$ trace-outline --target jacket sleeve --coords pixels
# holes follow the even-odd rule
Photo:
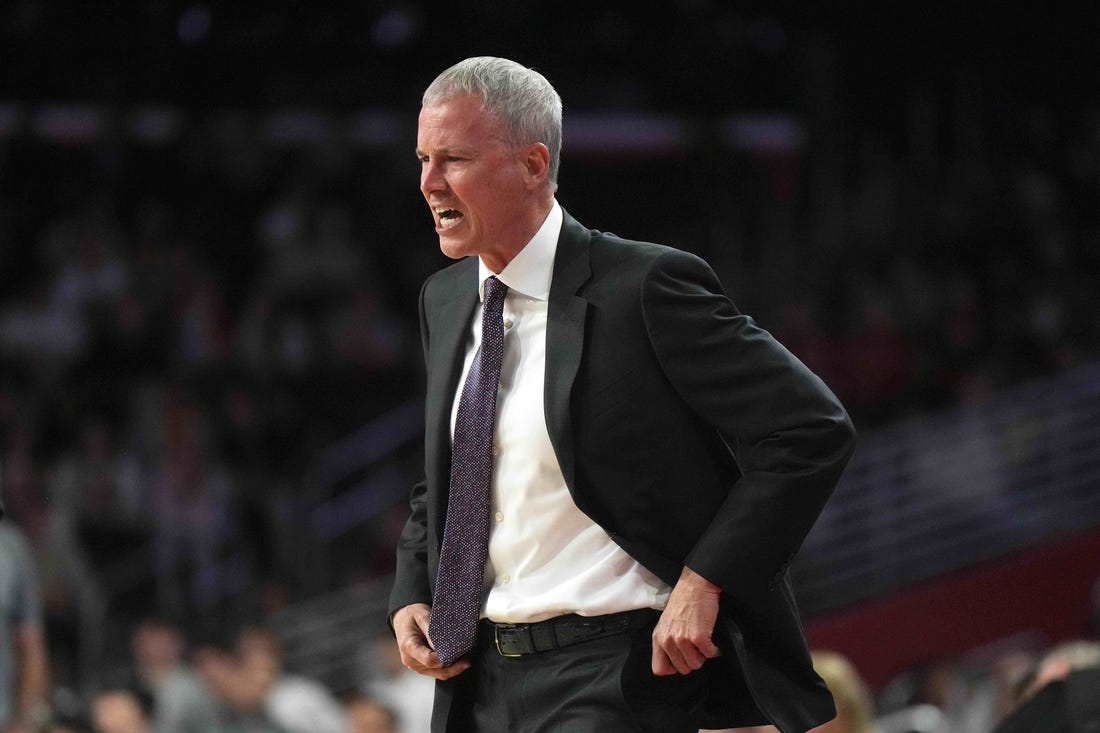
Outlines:
[[[427,523],[427,482],[426,477],[412,487],[410,494],[410,515],[397,542],[395,576],[389,602],[388,617],[392,619],[393,613],[405,606],[415,603],[431,604],[432,600],[427,553],[428,534]],[[429,279],[422,288],[419,301],[422,346],[426,361],[429,351],[429,334],[425,302]]]
[[[694,412],[717,429],[735,450],[742,475],[685,561],[689,567],[733,594],[775,587],[829,498],[854,447],[854,429],[844,408],[824,383],[768,333],[736,309],[708,264],[693,255],[672,249],[653,261],[642,287],[642,308],[649,339],[668,380]]]
[[[427,558],[427,536],[425,503],[426,481],[421,481],[412,488],[410,499],[410,515],[399,538],[396,551],[396,567],[394,583],[389,600],[388,616],[392,618],[393,613],[405,606],[415,603],[431,604],[431,593],[428,581]]]

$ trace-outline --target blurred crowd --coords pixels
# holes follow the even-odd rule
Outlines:
[[[79,690],[105,688],[87,709],[89,723],[111,732],[111,716],[157,716],[149,683],[116,687],[105,678],[81,679],[78,657],[117,659],[119,644],[144,614],[168,613],[193,619],[183,631],[193,633],[210,620],[265,612],[321,589],[302,579],[303,544],[319,541],[303,531],[303,518],[329,488],[311,485],[310,471],[321,452],[387,409],[416,397],[420,366],[414,304],[420,279],[441,264],[416,196],[414,167],[392,150],[287,151],[251,140],[228,119],[213,119],[173,145],[151,148],[113,139],[74,146],[51,140],[9,139],[0,143],[0,466],[5,503],[33,547],[55,677]],[[811,180],[793,201],[738,151],[727,154],[760,208],[751,216],[721,195],[711,216],[725,224],[706,238],[698,221],[670,218],[655,232],[615,228],[692,248],[712,261],[741,304],[827,380],[866,429],[1095,359],[1100,341],[1093,273],[1100,271],[1096,201],[1100,179],[1100,115],[1058,120],[1045,110],[1020,111],[1018,133],[984,154],[922,169],[868,130],[829,183],[837,209],[826,216]],[[333,716],[388,717],[370,694],[342,699],[300,680],[279,683],[277,641],[257,633],[250,641],[196,645],[187,654],[193,689],[219,701],[218,729],[208,720],[195,730],[296,730],[274,713],[273,689],[316,698]],[[400,502],[354,536],[355,554],[338,553],[326,587],[386,574]],[[586,208],[601,209],[583,179],[603,164],[580,157],[567,163],[561,198],[570,208],[570,177],[576,177]],[[958,713],[955,688],[939,694],[937,710]],[[802,165],[830,168],[811,147]],[[810,229],[821,218],[839,217],[838,229]],[[993,722],[990,693],[983,693],[983,723]],[[706,168],[691,158],[678,162],[700,177]],[[105,638],[93,641],[89,625],[102,624]]]
[[[350,729],[364,731],[423,730],[399,701],[424,694],[410,682],[394,698],[359,679],[332,691],[280,669],[280,640],[254,620],[302,597],[387,573],[403,503],[391,497],[316,567],[309,511],[338,488],[314,480],[318,455],[392,407],[417,399],[421,361],[415,301],[421,280],[443,264],[418,192],[413,147],[415,94],[450,58],[408,63],[432,36],[432,20],[407,3],[361,20],[379,73],[358,77],[274,66],[271,78],[252,84],[262,63],[213,91],[213,107],[193,88],[184,88],[175,132],[159,139],[129,136],[123,124],[21,128],[0,110],[0,491],[32,554],[54,682],[75,693],[73,731],[192,731],[304,731],[280,712],[307,699],[321,720],[382,720]],[[586,224],[695,251],[711,262],[737,302],[824,378],[866,430],[1094,360],[1100,355],[1100,108],[1089,99],[1031,101],[963,70],[943,69],[945,78],[891,83],[893,97],[865,96],[841,43],[705,3],[684,3],[667,28],[627,13],[608,13],[579,29],[549,17],[579,47],[605,49],[591,69],[557,60],[537,41],[530,52],[562,90],[569,111],[658,109],[723,138],[686,141],[671,152],[571,150],[568,111],[560,202]],[[179,34],[178,58],[104,78],[114,108],[127,81],[159,100],[165,66],[210,82],[223,71],[213,51],[200,63],[195,49],[251,38],[260,45],[295,30],[294,20],[271,10],[261,27],[226,37],[201,3],[177,17],[173,4],[152,3],[147,32]],[[302,145],[280,143],[262,130],[263,93],[285,103],[407,105],[401,134],[364,146],[339,137]],[[725,141],[711,113],[781,106],[801,130],[780,149]],[[1025,674],[1042,676],[1044,650],[1032,650],[1024,663],[991,664],[981,696],[982,726],[993,725],[1027,687]],[[0,34],[8,48],[43,54],[54,3],[26,0],[0,12]],[[930,704],[952,721],[977,693],[957,678],[885,707]],[[679,48],[678,62],[634,64],[633,49],[659,31]],[[64,96],[84,75],[23,78],[13,101],[37,105],[35,83]],[[302,44],[334,48],[341,24],[320,12]],[[81,657],[131,666],[125,679],[79,669]],[[227,619],[242,626],[234,638],[194,638]],[[507,3],[490,3],[503,29],[520,20]],[[227,103],[246,88],[259,90],[244,111]],[[894,104],[897,120],[871,105]],[[272,40],[269,56],[289,56]],[[963,722],[950,730],[986,730]]]
[[[245,625],[231,634],[224,633],[188,642],[179,623],[151,616],[135,624],[126,652],[115,666],[102,672],[100,682],[92,693],[83,697],[64,687],[40,700],[23,715],[9,718],[3,733],[410,733],[427,731],[433,682],[402,668],[391,637],[379,638],[368,676],[338,691],[285,669],[281,638],[264,624]]]
[[[833,693],[838,713],[836,718],[811,733],[1011,733],[1066,732],[1089,729],[1100,723],[1100,707],[1095,694],[1100,684],[1100,641],[1072,640],[1041,651],[1007,647],[979,664],[953,659],[940,661],[901,676],[874,696],[849,660],[833,651],[814,651],[814,666]],[[729,730],[723,733],[778,733],[772,725]]]
[[[54,693],[47,706],[39,706],[38,722],[27,720],[3,729],[7,733],[428,733],[433,682],[402,667],[390,634],[382,633],[363,651],[369,660],[362,677],[337,690],[289,670],[285,664],[282,639],[269,625],[253,623],[205,637],[188,639],[179,623],[153,616],[136,623],[120,663],[105,672],[94,692],[83,698],[67,690]],[[901,674],[878,692],[870,689],[852,663],[841,654],[823,650],[813,652],[814,666],[836,698],[837,718],[811,733],[1025,733],[1088,730],[1100,722],[1100,703],[1094,694],[1100,685],[1100,641],[1077,639],[1050,646],[1026,639],[1008,639],[995,649],[978,650]],[[729,729],[721,733],[778,733],[774,726]]]
[[[410,314],[395,315],[394,302],[414,303],[399,264],[387,265],[388,285],[377,270],[391,244],[375,247],[361,241],[373,232],[352,216],[353,202],[309,183],[301,170],[271,178],[257,172],[250,185],[234,186],[231,172],[235,159],[201,157],[195,171],[183,147],[151,153],[170,159],[138,162],[144,151],[122,147],[68,149],[56,142],[0,142],[0,228],[3,292],[0,300],[0,477],[6,509],[26,530],[38,561],[46,616],[58,651],[79,647],[88,616],[124,621],[144,612],[203,613],[260,604],[267,588],[280,598],[302,566],[308,511],[327,487],[312,486],[309,473],[323,449],[414,393],[417,350]],[[333,571],[333,583],[347,582],[363,572],[384,573],[392,545],[365,526],[347,576]],[[212,143],[201,130],[196,144]]]

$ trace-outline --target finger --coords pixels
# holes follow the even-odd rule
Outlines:
[[[668,653],[668,657],[678,674],[687,674],[694,670],[679,650],[675,650]]]
[[[675,673],[686,674],[693,670],[686,659],[682,650],[674,643],[668,643],[661,646],[661,650],[673,668]]]
[[[436,648],[434,642],[431,638],[426,624],[422,631],[424,640],[428,647],[434,652]]]
[[[418,635],[413,634],[404,638],[400,644],[400,650],[402,662],[406,667],[418,672],[428,668],[440,668],[441,664],[435,652],[426,644],[424,639]]]
[[[654,675],[661,676],[668,676],[676,674],[676,670],[662,649],[654,643],[652,650],[651,663],[651,668]]]
[[[414,672],[440,680],[449,679],[463,672],[470,667],[470,662],[465,659],[460,660],[447,667],[442,666],[441,662],[434,651],[429,650],[425,653],[409,659],[405,666]]]
[[[709,659],[721,656],[722,653],[719,647],[714,643],[712,639],[708,637],[699,644],[697,646],[699,650],[704,656],[705,658]]]
[[[447,667],[443,667],[425,668],[421,670],[417,670],[419,674],[439,680],[445,680],[450,679],[464,672],[470,668],[470,662],[461,660]]]
[[[468,660],[462,659],[449,666],[441,668],[438,670],[441,675],[438,679],[449,679],[458,675],[470,668],[471,664]]]
[[[687,674],[702,667],[708,659],[700,649],[690,642],[684,642],[678,647],[685,669],[677,668],[683,674]]]
[[[664,670],[664,674],[686,673],[687,669],[684,665],[683,657],[677,646],[677,639],[669,633],[663,631],[659,624],[652,636],[651,641],[655,657],[658,653],[665,661],[659,666]],[[657,663],[653,664],[656,673]]]
[[[665,656],[673,667],[676,673],[687,674],[700,668],[711,658],[720,655],[720,650],[711,643],[704,644],[705,649],[701,649],[694,643],[688,640],[675,640],[669,639],[660,644],[654,643],[655,649],[660,648]]]

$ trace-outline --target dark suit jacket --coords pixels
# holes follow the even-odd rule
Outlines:
[[[573,499],[619,545],[667,583],[674,584],[685,564],[723,588],[722,613],[714,636],[725,654],[707,663],[713,695],[693,711],[704,727],[758,724],[769,718],[785,733],[806,730],[834,716],[830,694],[811,666],[786,569],[833,489],[852,450],[855,435],[843,407],[822,382],[750,318],[738,312],[708,265],[694,255],[659,245],[628,241],[584,227],[566,214],[558,245],[548,305],[545,407],[549,435]],[[400,540],[391,612],[414,602],[431,603],[446,510],[450,458],[449,419],[477,294],[478,261],[471,256],[431,276],[422,288],[420,305],[422,336],[427,368],[425,459],[426,477],[411,492],[411,516]],[[453,685],[437,685],[437,706],[444,704]]]

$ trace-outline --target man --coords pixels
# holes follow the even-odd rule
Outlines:
[[[30,546],[24,534],[8,519],[4,519],[3,507],[0,503],[0,733],[30,733],[43,727],[49,721],[49,662],[38,589]]]
[[[288,673],[284,668],[284,642],[273,629],[262,625],[253,625],[244,628],[237,637],[236,650],[241,672],[249,683],[258,687],[261,692],[263,713],[278,729],[290,733],[345,733],[347,722],[342,705],[323,684],[306,677]]]
[[[148,618],[138,623],[131,636],[131,648],[136,674],[141,688],[152,700],[153,726],[158,733],[182,733],[200,729],[217,715],[217,703],[185,659],[186,642],[178,625],[166,619]]]
[[[554,200],[561,143],[561,99],[542,75],[505,59],[473,58],[444,71],[425,91],[417,132],[422,186],[444,254],[462,260],[428,279],[420,296],[421,328],[427,368],[425,479],[412,490],[411,515],[400,540],[390,616],[405,666],[437,679],[432,731],[679,731],[772,723],[785,733],[807,730],[835,716],[831,696],[811,665],[785,570],[832,490],[853,447],[853,430],[844,410],[822,382],[730,302],[709,266],[688,253],[585,229]],[[466,580],[477,584],[471,613]]]

